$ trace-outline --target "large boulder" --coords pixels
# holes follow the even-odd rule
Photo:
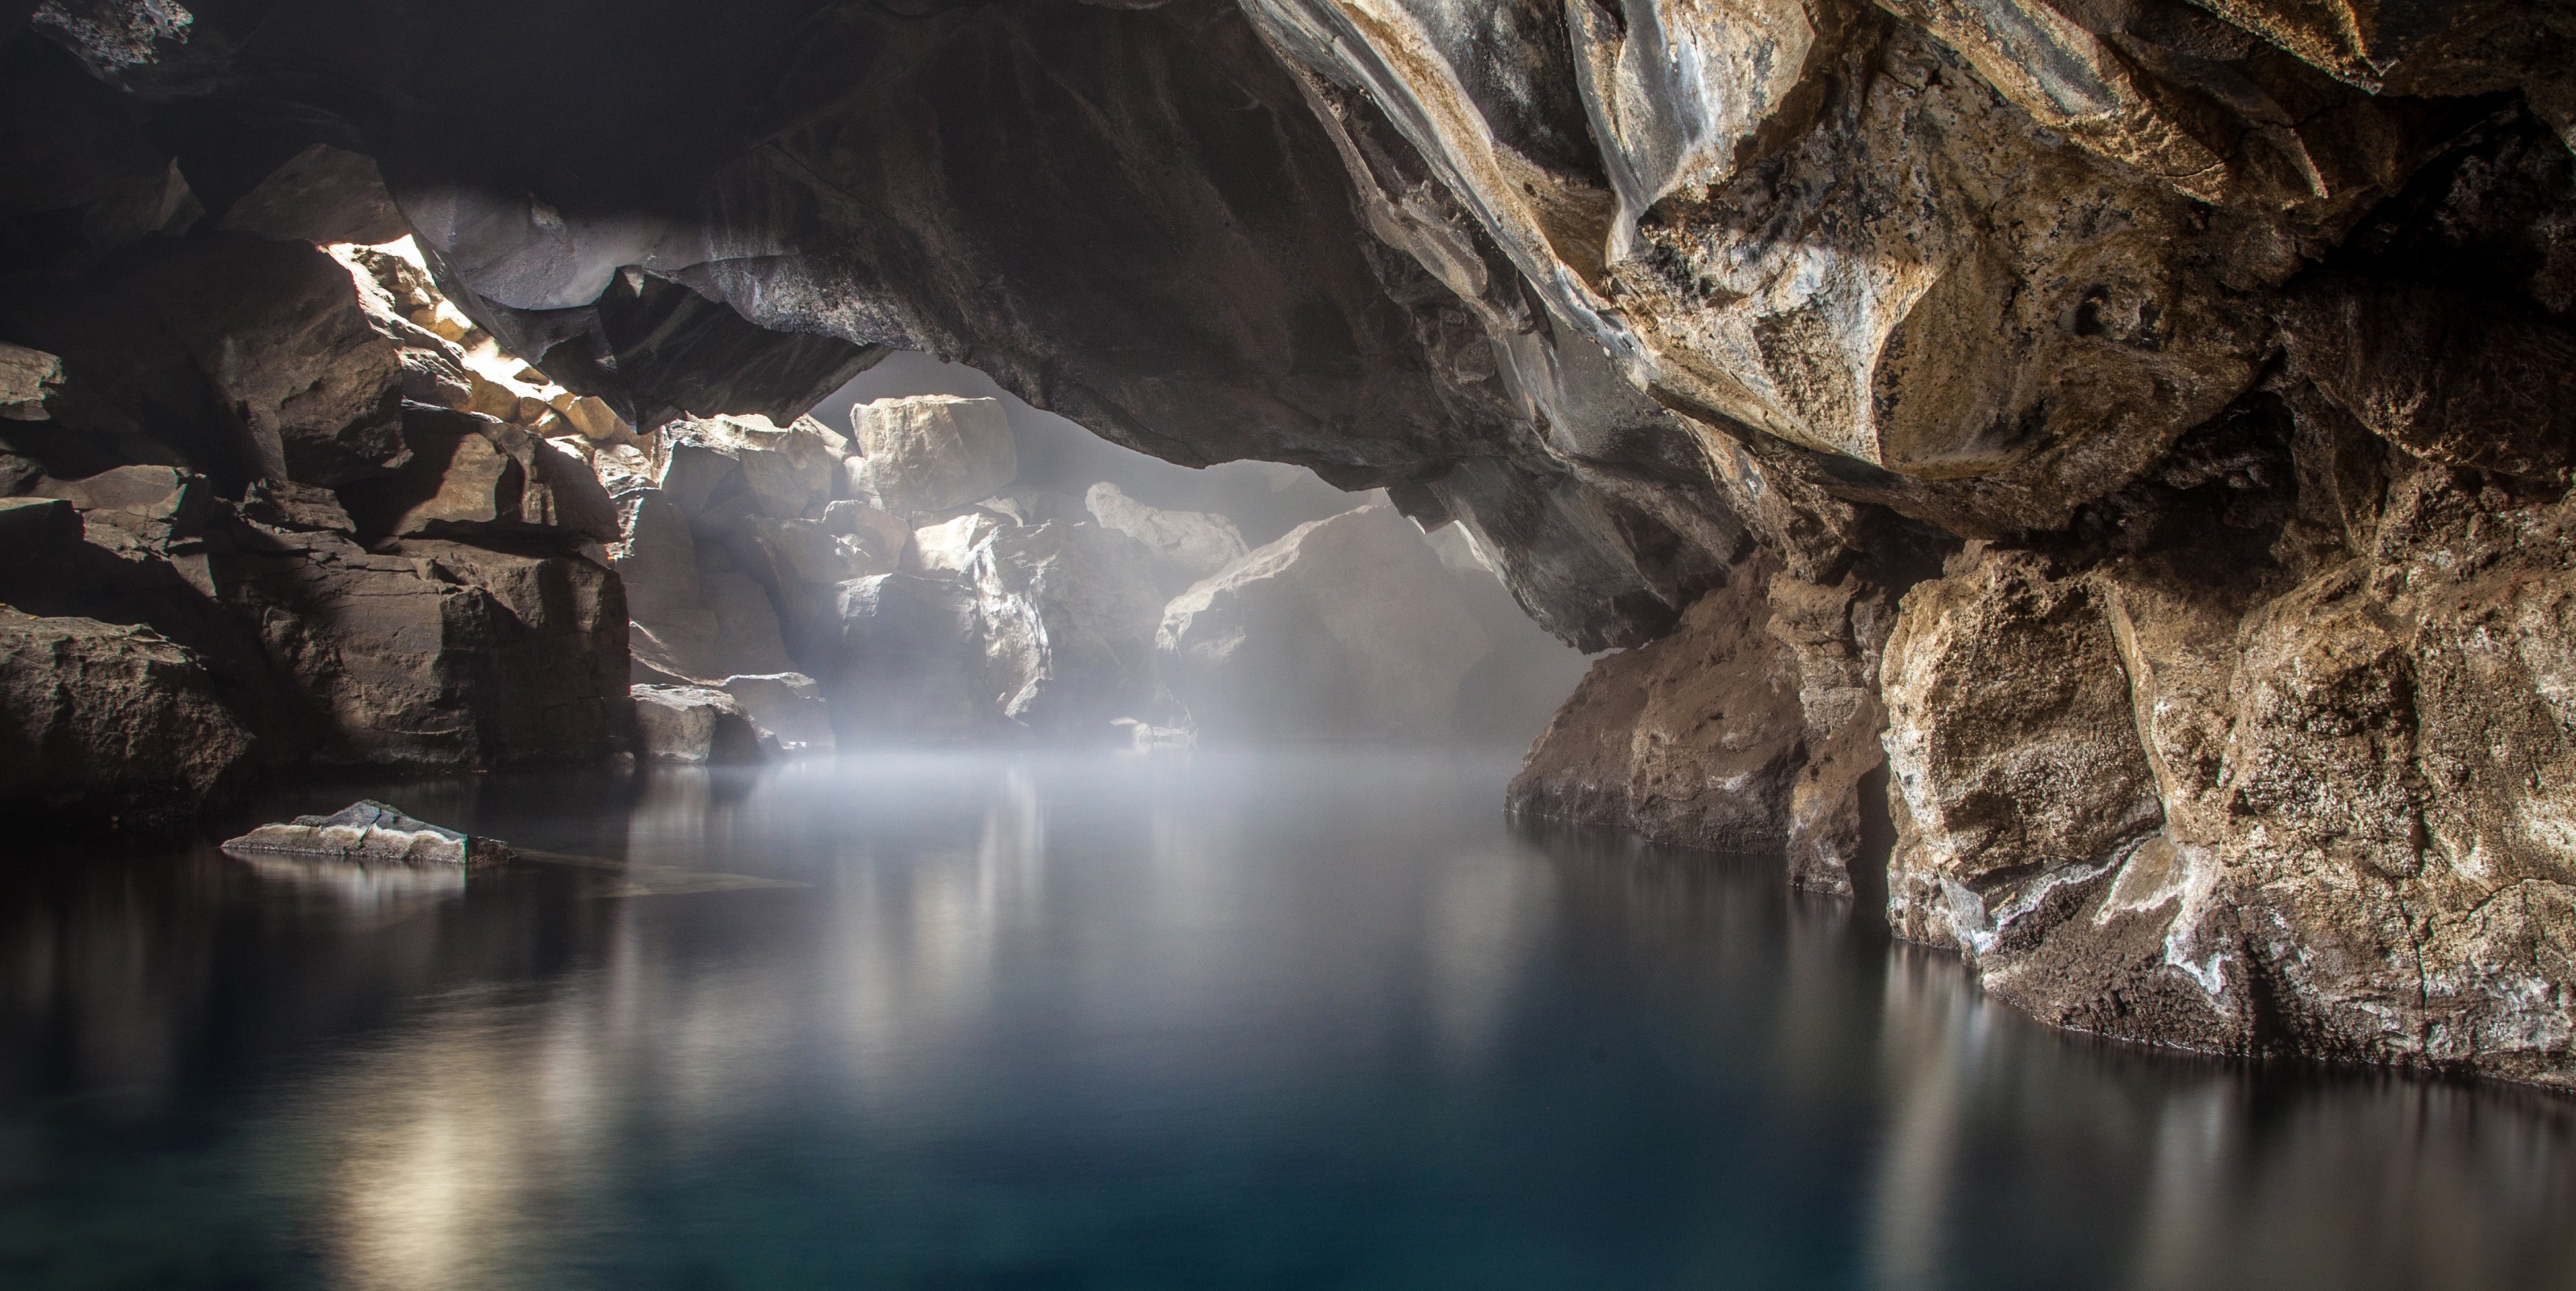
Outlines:
[[[848,462],[857,495],[899,516],[933,513],[960,507],[1000,492],[1018,473],[1015,438],[999,399],[929,395],[882,399],[854,406],[851,416],[856,456]]]
[[[837,648],[826,686],[833,719],[843,743],[929,739],[956,740],[987,733],[1003,723],[985,679],[982,627],[974,588],[957,578],[896,572],[854,580],[836,588]]]
[[[1151,554],[1156,578],[1175,593],[1226,568],[1248,554],[1248,547],[1232,520],[1210,513],[1161,509],[1137,502],[1112,483],[1105,481],[1093,484],[1084,497],[1086,508],[1097,524],[1135,539]]]
[[[743,705],[726,691],[700,686],[637,684],[630,689],[635,708],[636,754],[645,761],[694,765],[754,761],[762,755],[760,737]]]
[[[64,820],[71,815],[104,814],[141,826],[181,822],[205,801],[242,785],[256,765],[254,733],[232,712],[214,679],[195,654],[149,629],[76,617],[36,617],[0,604],[0,807],[23,823]]]
[[[819,518],[821,508],[833,499],[840,457],[835,451],[836,436],[812,420],[801,420],[781,429],[763,418],[719,417],[678,422],[663,428],[668,463],[662,483],[693,515],[727,511],[778,519]]]
[[[1619,824],[1656,841],[1733,852],[1770,852],[1787,845],[1794,790],[1804,767],[1805,723],[1795,656],[1772,632],[1763,569],[1755,565],[1694,604],[1673,636],[1599,660],[1531,748],[1506,797],[1512,811],[1533,817]]]
[[[1154,633],[1165,601],[1148,573],[1148,556],[1134,540],[1094,525],[1053,520],[1036,526],[998,528],[976,548],[965,577],[974,599],[984,657],[986,690],[1002,717],[1041,733],[1106,738],[1115,719],[1148,714],[1158,706]]]
[[[1449,733],[1455,718],[1461,680],[1491,648],[1449,574],[1418,530],[1387,506],[1372,505],[1301,526],[1171,600],[1156,634],[1164,681],[1208,738],[1313,737],[1380,739],[1438,739]]]
[[[373,766],[473,767],[596,760],[621,744],[628,721],[627,623],[622,588],[612,570],[583,556],[537,551],[505,551],[440,540],[414,538],[371,551],[337,534],[276,533],[227,557],[214,568],[218,597],[254,622],[269,660],[316,729],[326,761]]]

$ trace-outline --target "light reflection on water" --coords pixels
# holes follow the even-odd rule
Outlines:
[[[450,888],[258,869],[213,853],[50,866],[0,884],[0,1286],[662,1287],[2576,1287],[2576,1101],[2513,1090],[2176,1058],[2049,1033],[1980,1000],[1954,962],[1876,939],[1841,907],[1783,892],[1768,865],[1647,849],[1597,835],[1511,829],[1496,810],[1503,763],[1309,752],[1142,762],[929,754],[777,768],[318,788],[262,805],[261,815],[328,809],[362,793],[533,848],[618,860],[628,871],[544,864]],[[632,897],[672,871],[728,871],[797,886]]]

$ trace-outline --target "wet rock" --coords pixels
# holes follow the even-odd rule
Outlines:
[[[762,754],[761,737],[741,703],[725,691],[706,687],[639,684],[630,689],[635,708],[637,753],[646,761],[688,764],[725,763],[757,760]]]
[[[1105,481],[1092,485],[1084,498],[1088,513],[1103,527],[1135,539],[1152,554],[1157,579],[1175,593],[1241,559],[1249,550],[1234,524],[1222,516],[1149,507],[1130,498],[1114,484]]]
[[[853,444],[858,455],[849,461],[856,495],[900,516],[946,511],[995,494],[1013,481],[1018,470],[1014,437],[999,399],[931,395],[881,399],[852,408]]]
[[[2163,816],[2151,771],[2134,729],[2129,689],[2108,619],[2086,585],[2053,580],[2031,559],[1983,552],[1961,573],[1909,592],[1886,654],[1887,745],[1895,794],[1905,809],[1890,885],[1900,935],[1930,944],[1981,949],[1993,943],[1998,923],[2014,917],[2072,878],[2097,873],[2122,846],[2159,828]]]
[[[510,847],[498,840],[476,837],[412,818],[381,801],[361,800],[333,814],[299,816],[289,823],[264,825],[223,843],[223,851],[238,856],[280,856],[341,863],[437,867],[482,868],[506,864],[516,858]]]
[[[0,804],[22,824],[110,816],[135,825],[164,826],[182,822],[203,803],[241,786],[255,770],[255,734],[235,716],[200,658],[150,629],[75,617],[37,617],[0,605]]]
[[[1618,825],[1660,842],[1735,852],[1768,852],[1787,845],[1794,792],[1805,765],[1805,727],[1795,655],[1771,633],[1766,571],[1755,565],[1694,604],[1673,636],[1598,661],[1532,748],[1508,791],[1507,804],[1518,815]]]
[[[1439,739],[1452,729],[1461,679],[1491,649],[1451,579],[1418,530],[1386,506],[1370,506],[1301,526],[1170,601],[1156,637],[1165,681],[1207,738],[1287,737],[1377,739]]]

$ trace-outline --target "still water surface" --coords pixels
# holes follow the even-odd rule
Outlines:
[[[423,815],[576,857],[455,886],[246,865],[211,852],[52,864],[0,880],[0,1285],[12,1288],[2017,1288],[2576,1288],[2576,1100],[2506,1089],[2175,1057],[2054,1034],[1978,1000],[1955,961],[1890,946],[1836,904],[1786,893],[1766,865],[1512,827],[1497,810],[1507,762],[1316,753],[1161,760],[889,755],[773,769],[319,788],[262,803],[252,817],[333,808],[369,791]]]

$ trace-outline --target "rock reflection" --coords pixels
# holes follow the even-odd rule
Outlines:
[[[2576,1272],[2576,1101],[2504,1090],[2155,1054],[2047,1031],[1981,1000],[1955,960],[1893,946],[1847,906],[1786,892],[1771,859],[1706,857],[1497,820],[1493,768],[1330,752],[1141,765],[948,755],[442,788],[444,817],[608,867],[532,867],[449,894],[267,873],[207,853],[22,875],[0,900],[0,1271],[12,1286],[318,1284],[364,1288],[1004,1283],[1739,1286],[2564,1287]],[[613,886],[626,870],[726,871],[795,887]]]

